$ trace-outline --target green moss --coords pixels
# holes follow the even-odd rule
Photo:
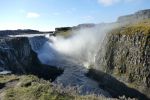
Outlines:
[[[10,82],[8,81],[18,80],[18,77],[14,75],[0,75],[0,83],[5,83]]]
[[[71,36],[72,34],[71,30],[67,30],[69,31],[62,31],[56,32],[57,37],[58,36],[62,36],[66,38]]]
[[[118,28],[111,31],[111,33],[115,34],[126,35],[141,34],[146,35],[150,35],[150,20],[143,20],[145,21],[136,22],[138,23],[133,23],[129,25],[127,25],[123,27]]]
[[[38,82],[40,80],[36,77],[31,75],[27,76],[29,77],[23,76],[22,77],[20,80],[21,82],[20,86],[23,87],[29,86],[33,84],[31,83]]]
[[[67,98],[72,98],[69,96],[64,95],[66,94],[61,94],[58,92],[53,90],[50,82],[40,79],[37,78],[37,77],[30,75],[28,76],[22,76],[19,81],[16,85],[15,87],[10,88],[6,90],[4,99],[7,100],[19,100],[23,99],[24,100],[67,100]]]
[[[74,91],[70,89],[72,91],[67,92],[65,89],[63,90],[56,86],[54,89],[53,85],[48,81],[46,81],[42,79],[37,78],[36,76],[30,75],[19,76],[11,75],[13,76],[9,75],[7,76],[6,77],[9,80],[13,79],[14,77],[19,79],[17,83],[12,87],[6,87],[9,89],[6,89],[3,93],[5,94],[3,98],[3,100],[106,100],[106,98],[101,96],[89,95],[82,96],[75,93],[74,92]],[[4,76],[2,81],[5,82]]]
[[[7,89],[4,100],[15,100],[17,98],[13,95],[15,95],[14,89],[12,88],[8,90]]]

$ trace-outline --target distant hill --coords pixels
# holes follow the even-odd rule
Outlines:
[[[14,35],[18,35],[29,34],[39,34],[50,33],[54,33],[51,31],[47,32],[43,32],[36,30],[27,29],[23,30],[20,29],[16,30],[1,30],[0,32],[0,36]]]
[[[122,16],[119,17],[117,21],[118,22],[131,22],[139,20],[147,19],[150,18],[150,9],[145,9],[147,10],[141,10],[137,12],[136,12],[133,14]]]

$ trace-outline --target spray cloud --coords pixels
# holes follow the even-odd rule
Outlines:
[[[51,48],[60,54],[66,57],[68,57],[72,59],[81,64],[81,62],[84,66],[88,67],[88,66],[93,64],[95,60],[95,58],[97,51],[98,50],[100,45],[102,45],[102,43],[106,34],[107,33],[111,30],[118,27],[120,25],[116,24],[106,24],[102,25],[96,25],[95,27],[89,28],[82,28],[78,30],[73,30],[71,34],[74,34],[70,37],[68,38],[58,37],[60,36],[54,37],[50,37],[50,39],[54,42],[50,43]]]

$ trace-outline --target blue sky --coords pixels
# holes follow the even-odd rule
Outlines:
[[[26,29],[24,28],[31,29],[35,29],[44,31],[50,30],[54,30],[55,27],[72,26],[77,25],[83,23],[92,23],[111,22],[116,21],[118,16],[129,14],[133,13],[139,10],[146,9],[150,9],[150,0],[1,0],[0,3],[1,4],[0,9],[0,30],[9,29]]]

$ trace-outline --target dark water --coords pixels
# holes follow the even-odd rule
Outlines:
[[[62,54],[56,51],[54,47],[53,49],[53,42],[50,40],[46,38],[42,37],[32,37],[34,38],[29,38],[30,40],[31,45],[33,50],[38,54],[38,57],[43,64],[46,64],[56,66],[60,68],[64,69],[64,73],[61,76],[57,77],[54,83],[58,84],[62,84],[64,86],[69,86],[78,87],[79,90],[81,94],[83,94],[94,93],[99,95],[110,96],[109,93],[99,88],[98,83],[95,81],[89,78],[85,75],[87,73],[88,69],[85,67],[84,67],[82,63],[80,63],[74,59],[68,56]]]

